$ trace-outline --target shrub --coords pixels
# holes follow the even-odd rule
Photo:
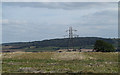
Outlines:
[[[102,40],[96,40],[96,42],[94,46],[94,50],[96,50],[96,52],[114,52],[115,50],[115,49],[112,44],[106,42]]]

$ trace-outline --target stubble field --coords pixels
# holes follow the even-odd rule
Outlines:
[[[38,52],[34,53],[30,52],[13,52],[9,53],[3,53],[2,56],[2,72],[5,73],[117,73],[118,71],[118,53],[116,52],[110,52],[106,53],[98,52],[64,52],[60,53],[54,52]]]

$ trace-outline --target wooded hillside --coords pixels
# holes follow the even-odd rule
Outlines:
[[[69,39],[67,38],[63,38],[59,39],[53,39],[40,41],[26,42],[22,42],[10,43],[6,43],[2,44],[3,46],[3,50],[13,49],[11,50],[16,49],[30,49],[28,50],[33,49],[43,49],[41,50],[47,49],[45,50],[49,49],[48,50],[51,48],[55,50],[61,48],[67,48],[68,46]],[[115,47],[117,47],[117,39],[104,38],[94,37],[80,37],[72,39],[75,41],[73,41],[74,43],[74,47],[79,48],[91,48],[92,49],[94,45],[96,40],[103,40],[109,43],[110,43]]]

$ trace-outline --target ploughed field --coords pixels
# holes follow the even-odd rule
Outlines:
[[[3,53],[2,58],[2,68],[3,73],[117,73],[118,71],[118,53],[116,52],[104,52],[106,53],[100,52],[63,52],[59,53],[55,52],[38,52],[34,53],[30,52],[13,52],[9,53]]]

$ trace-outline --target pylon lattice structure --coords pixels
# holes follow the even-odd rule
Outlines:
[[[71,28],[73,27],[69,27],[69,29],[65,31],[69,33],[68,44],[68,50],[71,49],[75,50],[74,49],[74,38],[79,36],[75,34],[73,34],[73,31],[76,31],[74,32],[78,31]]]

